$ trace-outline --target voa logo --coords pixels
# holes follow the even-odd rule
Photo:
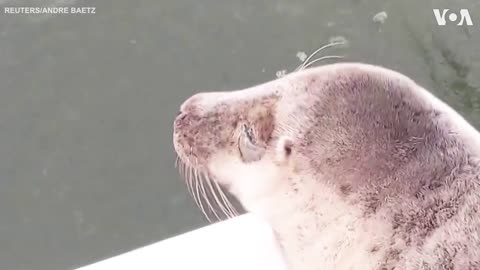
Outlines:
[[[473,24],[472,20],[469,13],[468,9],[460,9],[459,13],[454,12],[449,9],[433,9],[433,12],[438,25],[441,26],[445,26],[447,22],[447,20],[453,23],[455,23],[459,26],[464,25],[472,26]]]

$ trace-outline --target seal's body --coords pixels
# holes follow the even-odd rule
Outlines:
[[[202,93],[193,96],[184,103],[174,125],[174,145],[180,159],[198,172],[206,175],[228,188],[239,200],[247,210],[264,218],[270,223],[284,252],[290,268],[294,270],[343,269],[480,269],[480,135],[459,114],[402,74],[376,66],[354,63],[344,63],[323,66],[293,73],[279,79],[239,91]]]

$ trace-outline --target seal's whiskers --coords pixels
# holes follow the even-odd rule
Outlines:
[[[226,208],[228,211],[228,217],[234,217],[239,215],[237,211],[230,201],[226,196],[224,192],[218,183],[215,181],[210,180],[215,186],[215,188],[220,196],[223,204]]]
[[[178,165],[179,158],[177,155],[175,159],[174,166],[175,168],[179,168]]]
[[[322,60],[329,59],[339,59],[344,58],[343,56],[333,55],[329,56],[326,56],[318,58],[303,66],[302,70],[307,68],[317,62]]]
[[[316,59],[309,63],[310,60],[317,54],[321,51],[325,49],[333,46],[345,44],[345,42],[344,41],[340,41],[338,42],[333,42],[323,46],[319,48],[312,53],[304,60],[302,64],[295,69],[294,72],[302,70],[306,68],[312,64],[314,62],[329,58],[344,58],[340,56],[338,56],[330,57],[332,56],[326,57],[322,57],[318,59]]]
[[[205,209],[202,202],[202,197],[200,191],[201,180],[200,182],[199,179],[195,178],[194,172],[196,171],[192,168],[192,175],[194,179],[195,189],[195,193],[198,200],[199,206],[200,209],[209,222],[212,222],[211,218],[210,218]]]
[[[204,180],[206,181],[210,191],[216,203],[220,208],[221,212],[228,218],[232,217],[230,212],[229,211],[225,206],[218,198],[217,192],[219,192],[218,190],[216,191],[212,185],[211,180],[207,177],[206,176]]]
[[[185,164],[184,165],[184,170],[183,168],[184,174],[184,178],[186,179],[185,183],[186,182],[189,193],[193,196],[196,203],[197,203],[195,197],[194,197],[195,195],[193,191],[193,185],[192,180],[190,176],[190,171],[189,167]]]
[[[208,208],[213,214],[217,220],[221,220],[221,219],[218,215],[216,209],[213,207],[205,189],[205,179],[200,179],[201,177],[201,175],[196,171],[195,175],[197,180],[198,183],[199,181],[200,189],[201,193],[203,198],[207,204]],[[208,218],[210,217],[208,214]]]
[[[175,162],[175,166],[184,179],[188,190],[198,208],[200,209],[209,222],[212,222],[212,218],[211,214],[213,214],[214,218],[219,221],[223,219],[220,213],[226,218],[231,218],[239,215],[239,214],[218,183],[210,178],[209,175],[201,170],[195,168],[195,166],[184,162],[177,156]]]
[[[191,168],[189,167],[187,167],[187,172],[188,174],[186,175],[187,183],[189,187],[189,190],[195,201],[195,202],[199,208],[198,199],[194,191],[194,182],[192,177],[191,176]]]
[[[186,164],[182,162],[182,160],[177,156],[176,160],[175,161],[175,168],[176,166],[181,176],[186,180],[185,182],[188,190],[190,194],[192,194],[191,189],[191,185],[189,184],[188,177],[186,177],[186,173],[187,169],[186,168]]]
[[[201,204],[199,200],[200,199],[194,189],[194,183],[196,182],[193,176],[193,167],[190,166],[180,160],[181,164],[180,169],[181,167],[181,173],[185,179],[185,182],[187,186],[187,188],[193,199],[196,205],[201,209],[202,209]]]
[[[229,210],[229,211],[232,215],[232,217],[238,216],[239,214],[235,207],[232,204],[223,191],[217,182],[213,181],[217,189],[222,200],[222,201]]]

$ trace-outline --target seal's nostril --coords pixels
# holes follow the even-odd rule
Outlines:
[[[183,125],[184,122],[188,115],[187,113],[180,112],[177,116],[175,121],[176,123],[176,125]]]

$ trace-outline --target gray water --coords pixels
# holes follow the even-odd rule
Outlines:
[[[195,92],[230,90],[243,88],[275,78],[276,70],[292,71],[300,62],[296,55],[299,51],[310,52],[336,37],[348,39],[348,48],[332,49],[324,53],[347,55],[346,61],[359,61],[386,66],[404,73],[429,89],[461,113],[476,127],[480,127],[480,6],[477,0],[462,1],[334,0],[270,0],[266,1],[250,0],[95,0],[50,0],[12,1],[0,0],[1,9],[0,20],[0,270],[40,270],[73,269],[205,225],[206,221],[195,207],[175,169],[171,135],[173,119],[181,102]],[[3,14],[4,6],[69,6],[96,6],[96,15],[19,15]],[[437,25],[431,8],[468,8],[475,26]],[[382,25],[371,18],[382,10],[389,15]]]

